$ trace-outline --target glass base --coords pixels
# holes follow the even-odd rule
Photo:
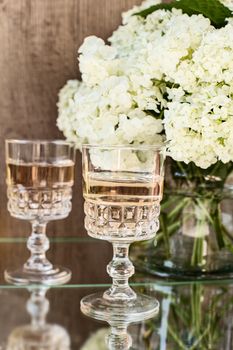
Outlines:
[[[96,293],[83,298],[81,301],[81,310],[85,315],[98,320],[107,322],[110,324],[128,324],[142,321],[148,319],[152,318],[158,314],[159,310],[159,302],[155,298],[141,294],[137,294],[137,299],[130,301],[114,301],[103,298],[103,293]]]
[[[13,330],[8,339],[7,345],[6,349],[13,350],[35,350],[33,349],[44,350],[52,349],[61,350],[70,350],[70,337],[65,329],[58,325],[51,325],[47,324],[41,327],[34,327],[31,325],[27,325],[19,327]]]
[[[28,270],[24,268],[19,269],[14,271],[10,271],[6,270],[4,273],[5,280],[9,283],[17,285],[40,284],[50,286],[61,285],[66,283],[70,280],[71,276],[71,271],[66,268],[57,266],[53,266],[53,269],[46,271],[41,272],[33,270]]]
[[[233,277],[233,255],[230,253],[223,250],[204,257],[204,262],[202,266],[195,265],[191,266],[189,255],[187,259],[184,251],[177,251],[177,255],[170,258],[166,257],[166,253],[161,250],[157,250],[155,246],[142,249],[136,245],[131,249],[131,258],[135,266],[138,271],[145,272],[155,276],[164,277],[168,277],[174,279],[185,280],[189,279],[206,281],[204,280],[228,279]]]

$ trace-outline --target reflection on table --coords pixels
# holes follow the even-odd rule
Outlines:
[[[58,325],[54,324],[50,324],[46,322],[46,317],[49,310],[49,301],[46,297],[47,288],[39,287],[30,290],[30,297],[26,304],[26,308],[31,317],[31,323],[25,325],[19,326],[13,329],[8,338],[6,346],[6,350],[70,350],[70,338],[66,330],[62,327]]]
[[[145,282],[147,276],[143,276],[143,281],[139,278],[133,287],[137,292],[147,294],[158,299],[160,303],[160,310],[158,315],[149,320],[143,321],[139,324],[128,324],[120,329],[123,334],[115,334],[114,324],[111,324],[112,328],[106,323],[99,322],[83,315],[80,310],[80,301],[84,296],[98,292],[102,293],[107,287],[76,285],[57,288],[38,290],[33,289],[29,291],[22,288],[0,288],[1,305],[0,310],[0,350],[38,350],[50,349],[57,350],[107,350],[106,337],[117,337],[122,335],[122,339],[127,339],[129,346],[132,338],[131,350],[229,350],[233,350],[233,284],[229,281],[220,283],[216,281],[208,284],[187,282],[183,284],[163,283],[149,279]],[[123,343],[122,347],[114,348],[124,350]],[[28,341],[33,339],[33,346]]]

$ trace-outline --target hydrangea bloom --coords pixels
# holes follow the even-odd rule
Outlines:
[[[233,11],[233,0],[220,0],[221,4],[222,3]]]
[[[191,94],[187,95],[177,95],[171,88],[170,92],[174,98],[172,102],[168,103],[168,108],[165,112],[165,118],[164,120],[167,138],[170,142],[170,155],[177,160],[188,162],[193,161],[202,168],[206,168],[206,165],[213,164],[220,158],[225,164],[233,159],[233,117],[228,117],[233,115],[233,103],[231,95],[233,91],[233,84],[231,87],[227,85],[219,86],[215,85],[201,85],[198,90]]]
[[[110,144],[152,144],[161,142],[165,137],[169,142],[169,152],[173,159],[188,163],[192,161],[199,167],[206,168],[220,160],[225,163],[233,160],[233,20],[223,28],[215,29],[207,18],[201,15],[188,16],[175,8],[171,11],[157,10],[145,18],[133,15],[138,11],[160,2],[156,0],[147,0],[139,7],[137,6],[123,15],[123,23],[109,39],[110,46],[101,39],[94,36],[86,38],[79,51],[80,70],[82,75],[82,82],[69,81],[59,94],[59,108],[58,127],[63,131],[66,138],[74,142],[79,146],[83,143]],[[224,4],[232,8],[233,1],[223,0]]]

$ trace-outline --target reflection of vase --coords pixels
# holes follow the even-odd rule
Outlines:
[[[223,350],[232,349],[233,343],[232,331],[233,319],[232,315],[233,307],[233,300],[232,289],[227,286],[223,287],[221,286],[205,285],[198,283],[188,285],[177,286],[173,287],[169,295],[165,290],[162,294],[161,306],[161,318],[152,322],[146,321],[137,332],[140,336],[138,342],[141,346],[134,349],[147,350],[153,349],[168,350]]]
[[[173,162],[169,167],[169,183],[165,188],[166,190],[161,212],[160,229],[155,242],[150,243],[148,247],[147,254],[143,256],[137,246],[132,254],[138,267],[154,274],[173,276],[202,278],[221,277],[226,277],[233,273],[233,187],[231,175],[233,168],[233,163],[226,164],[218,163],[210,168],[205,170],[196,167],[192,164],[187,166],[182,163]]]

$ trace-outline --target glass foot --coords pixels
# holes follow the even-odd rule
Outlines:
[[[49,349],[70,350],[70,338],[66,330],[61,327],[62,326],[56,325],[51,325],[47,324],[42,327],[34,327],[31,325],[27,325],[19,327],[13,330],[10,336],[9,336],[6,349],[12,350],[25,349],[36,349],[45,350]]]
[[[105,321],[111,324],[123,323],[124,324],[131,323],[140,322],[144,320],[152,318],[158,314],[159,308],[159,302],[155,298],[141,294],[137,294],[137,299],[130,301],[115,301],[106,299],[103,297],[103,293],[96,293],[83,298],[81,301],[81,310],[85,315],[98,320]]]
[[[9,283],[16,285],[41,284],[49,286],[60,285],[67,283],[71,277],[71,272],[69,269],[57,266],[53,266],[53,269],[46,271],[41,272],[33,270],[28,270],[24,268],[19,269],[14,271],[10,271],[6,270],[4,273],[5,280]]]

